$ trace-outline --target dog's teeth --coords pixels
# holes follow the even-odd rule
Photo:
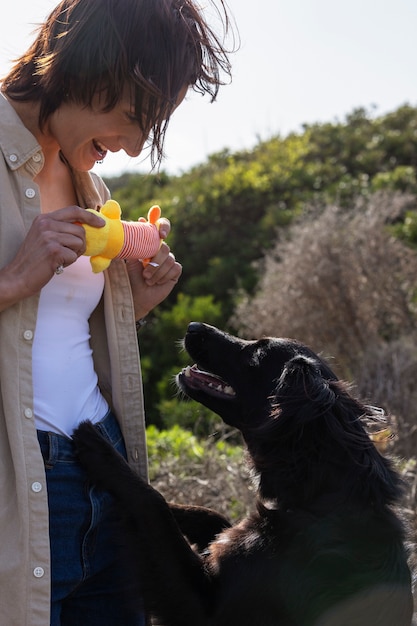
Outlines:
[[[197,365],[190,366],[189,365],[183,368],[182,373],[185,378],[191,379],[188,384],[196,388],[200,387],[201,389],[206,388],[207,392],[210,390],[214,393],[228,396],[235,397],[236,393],[232,386],[228,385],[218,377],[197,367]]]

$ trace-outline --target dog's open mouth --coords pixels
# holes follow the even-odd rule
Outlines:
[[[211,396],[230,399],[235,397],[236,393],[232,386],[231,386],[219,377],[211,373],[202,370],[196,365],[184,367],[180,375],[184,386],[196,390],[200,390]]]

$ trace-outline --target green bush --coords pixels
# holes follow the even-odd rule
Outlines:
[[[169,501],[210,507],[224,514],[232,520],[237,520],[249,512],[253,504],[253,491],[249,475],[244,462],[244,453],[242,445],[236,443],[237,439],[236,433],[224,427],[215,435],[200,439],[190,432],[176,425],[169,429],[160,430],[151,424],[147,429],[150,481]]]

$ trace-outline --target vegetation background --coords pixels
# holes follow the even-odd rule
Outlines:
[[[152,316],[139,338],[142,355],[152,481],[169,499],[213,506],[237,520],[252,504],[251,485],[238,435],[219,424],[218,418],[201,407],[177,397],[173,376],[189,360],[179,344],[190,320],[204,321],[249,338],[270,335],[295,337],[330,359],[338,376],[352,382],[358,395],[385,410],[394,436],[384,444],[385,452],[393,456],[408,485],[402,511],[410,526],[411,546],[416,541],[417,441],[417,108],[405,105],[379,118],[364,109],[355,110],[341,122],[305,125],[302,131],[260,142],[252,151],[213,154],[206,163],[176,177],[162,172],[148,176],[129,174],[106,180],[116,200],[120,201],[125,219],[136,219],[157,202],[174,226],[168,242],[185,269],[177,290]]]

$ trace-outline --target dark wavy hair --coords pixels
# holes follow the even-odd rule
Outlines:
[[[160,162],[163,156],[163,143],[168,122],[181,91],[187,86],[215,100],[220,86],[231,80],[230,51],[225,48],[226,36],[233,32],[224,0],[218,0],[218,6],[211,1],[223,29],[220,36],[208,24],[199,6],[192,0],[62,0],[40,27],[34,43],[17,61],[3,81],[2,90],[14,100],[41,102],[39,122],[42,127],[50,115],[64,102],[76,102],[90,107],[94,97],[99,92],[103,97],[103,111],[111,111],[119,101],[126,87],[130,89],[135,115],[142,131],[149,137],[152,163]]]

